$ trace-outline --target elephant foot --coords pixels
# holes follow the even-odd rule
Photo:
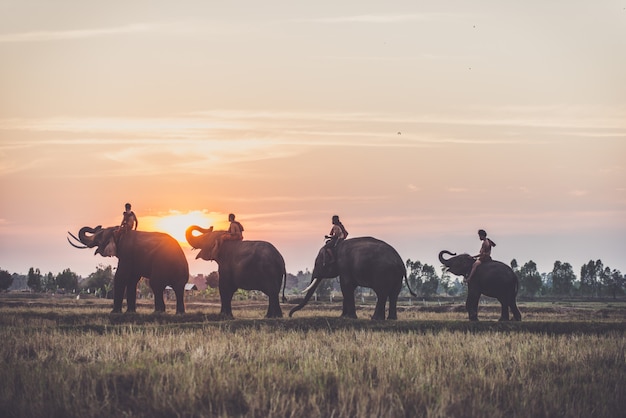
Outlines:
[[[509,318],[505,317],[500,317],[498,321],[501,322],[508,322],[509,320]]]
[[[232,313],[228,313],[220,312],[219,317],[220,319],[225,320],[233,320],[234,318],[233,314]]]
[[[469,317],[469,320],[473,322],[477,322],[479,321],[478,318],[479,317]]]
[[[351,314],[344,313],[339,317],[343,318],[356,319],[358,319],[356,313]]]

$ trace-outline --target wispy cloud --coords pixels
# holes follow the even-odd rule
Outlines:
[[[143,23],[135,23],[121,26],[107,28],[85,29],[63,30],[37,31],[0,34],[0,43],[33,42],[41,42],[65,40],[72,40],[124,34],[139,33],[149,32],[175,26],[177,24]]]
[[[370,23],[381,24],[424,21],[435,21],[449,18],[455,15],[440,13],[401,14],[400,12],[396,14],[368,14],[334,17],[327,17],[310,19],[306,19],[306,21],[317,23],[331,24],[350,23]]]

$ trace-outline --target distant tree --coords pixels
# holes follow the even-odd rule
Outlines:
[[[320,299],[325,300],[330,299],[330,296],[333,290],[334,284],[336,280],[334,279],[323,279],[318,286],[315,292],[315,293]]]
[[[436,294],[440,281],[435,269],[433,266],[427,264],[423,264],[419,261],[414,261],[407,259],[406,264],[410,271],[407,277],[409,284],[414,291],[424,297],[429,297]]]
[[[10,286],[12,285],[13,281],[13,276],[8,271],[4,270],[0,270],[0,290],[7,291]]]
[[[217,271],[213,271],[206,276],[206,283],[207,287],[212,288],[217,288],[219,285],[219,274]]]
[[[55,292],[58,288],[56,281],[56,279],[52,272],[49,272],[42,280],[42,287],[44,291],[50,291]]]
[[[538,294],[541,290],[542,286],[542,278],[540,274],[537,270],[536,264],[531,260],[522,266],[522,267],[517,273],[519,278],[520,284],[520,294],[527,296],[533,297]]]
[[[607,289],[610,295],[615,299],[618,294],[623,294],[626,286],[626,275],[622,275],[622,273],[618,270],[612,270],[610,275],[606,284]]]
[[[581,295],[600,296],[602,284],[600,277],[604,269],[601,260],[594,261],[590,260],[589,262],[581,267],[580,286]]]
[[[76,290],[78,287],[78,278],[77,274],[73,272],[68,268],[62,272],[57,275],[56,280],[57,287],[69,292]]]
[[[611,286],[612,280],[612,272],[610,268],[606,267],[599,271],[598,278],[598,280],[600,285],[600,289],[597,296],[601,296],[602,290],[603,288],[607,290],[607,292],[610,286]]]
[[[510,267],[515,271],[518,269],[518,263],[516,259],[512,259],[510,263]]]
[[[106,285],[113,283],[113,274],[111,265],[106,266],[102,265],[99,265],[94,273],[91,273],[83,283],[81,287],[88,289],[92,289],[96,292],[106,297],[107,292],[106,289]]]
[[[40,292],[43,290],[42,279],[42,275],[39,269],[34,269],[32,266],[29,270],[28,275],[27,284],[29,288],[36,292]]]
[[[568,263],[563,263],[559,261],[555,261],[552,273],[552,290],[553,294],[558,295],[570,295],[573,288],[573,284],[576,278],[571,265]]]

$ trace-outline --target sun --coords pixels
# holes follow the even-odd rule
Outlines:
[[[150,223],[152,224],[150,229],[161,232],[165,232],[173,237],[181,243],[186,243],[185,232],[188,227],[192,225],[197,225],[206,228],[214,224],[214,214],[209,214],[209,213],[197,210],[186,213],[182,213],[174,212],[171,214],[159,217],[155,217]]]

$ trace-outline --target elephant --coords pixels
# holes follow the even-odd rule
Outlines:
[[[78,238],[70,232],[69,236],[83,245],[76,245],[68,238],[69,243],[73,246],[80,249],[97,247],[94,254],[99,254],[105,257],[118,257],[118,265],[114,278],[114,304],[112,313],[120,313],[125,292],[127,301],[127,312],[136,312],[136,291],[139,280],[143,277],[148,279],[155,297],[155,312],[165,312],[164,293],[166,286],[171,286],[176,296],[176,313],[181,314],[185,313],[184,298],[184,288],[189,278],[189,269],[187,261],[180,244],[172,237],[166,233],[129,230],[123,230],[118,227],[111,227],[103,228],[99,226],[92,228],[86,225],[78,232]]]
[[[481,294],[498,299],[501,304],[501,312],[500,321],[509,321],[509,308],[515,321],[521,321],[521,314],[516,304],[516,297],[519,287],[518,277],[509,266],[499,261],[488,261],[480,264],[468,284],[468,292],[466,302],[466,307],[470,321],[478,321],[478,305]],[[444,250],[439,253],[439,261],[454,275],[468,277],[475,259],[468,254],[457,254]],[[445,259],[443,254],[447,254],[453,257]]]
[[[368,287],[374,290],[377,296],[377,303],[371,320],[384,320],[386,303],[389,299],[389,310],[387,319],[393,320],[397,319],[397,299],[402,287],[403,277],[406,281],[406,268],[398,252],[391,246],[385,242],[372,237],[358,237],[339,241],[335,248],[335,261],[331,263],[326,263],[326,248],[320,249],[315,261],[311,283],[305,290],[306,294],[304,301],[290,310],[290,317],[297,311],[303,308],[309,301],[322,279],[333,278],[339,276],[340,284],[343,297],[343,310],[340,317],[357,318],[354,292],[358,286]],[[407,285],[412,296],[417,296],[410,288],[407,281]]]
[[[216,242],[226,231],[213,230],[212,226],[207,229],[194,225],[186,229],[186,240],[193,249],[201,249],[195,259],[214,260],[218,263],[219,287],[221,306],[220,316],[233,319],[232,308],[232,298],[237,289],[258,290],[266,294],[269,298],[269,306],[266,314],[266,318],[279,318],[283,316],[280,304],[279,296],[281,285],[283,286],[283,301],[287,301],[284,296],[286,281],[286,272],[285,263],[282,255],[271,243],[264,241],[243,240],[241,241],[227,240],[221,243],[216,255],[211,253]],[[201,235],[193,235],[197,231]]]

